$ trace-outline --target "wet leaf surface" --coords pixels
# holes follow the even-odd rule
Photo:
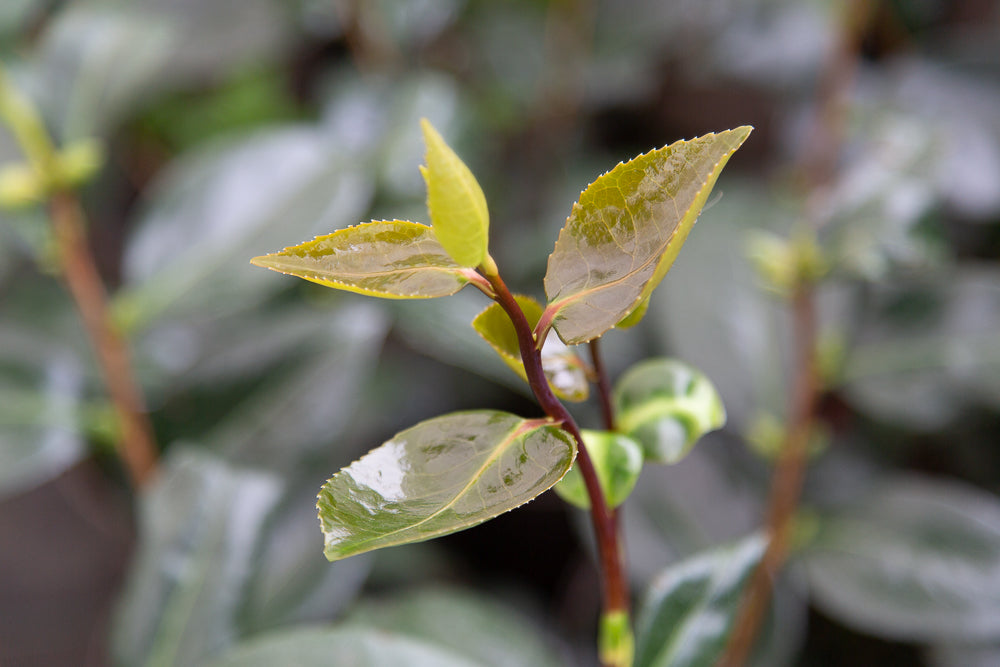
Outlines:
[[[471,527],[528,502],[555,484],[572,464],[576,451],[571,436],[546,420],[528,420],[500,411],[469,411],[428,420],[402,432],[332,477],[320,491],[317,505],[326,543],[325,552],[330,561],[383,547],[425,540]]]

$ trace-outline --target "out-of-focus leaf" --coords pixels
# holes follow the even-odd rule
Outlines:
[[[544,288],[549,300],[542,322],[543,329],[553,326],[567,345],[585,342],[602,335],[640,306],[666,274],[687,237],[726,162],[749,135],[752,128],[745,126],[736,129],[676,143],[640,156],[605,173],[584,190],[574,207],[549,259]]]
[[[198,665],[227,648],[237,637],[236,614],[265,519],[279,498],[280,485],[274,478],[262,473],[240,471],[202,453],[175,447],[160,469],[158,478],[141,501],[138,552],[114,623],[113,651],[118,664]]]
[[[978,401],[1000,406],[1000,272],[985,266],[967,266],[934,282],[874,286],[870,294],[866,316],[862,322],[843,374],[847,397],[857,409],[880,419],[912,429],[933,430],[945,427],[960,415],[965,406]]]
[[[409,638],[362,626],[349,625],[331,629],[301,629],[259,637],[238,646],[220,659],[210,663],[211,667],[274,667],[278,665],[301,667],[327,667],[332,664],[355,667],[386,667],[390,665],[402,667],[482,667],[445,649]]]
[[[252,264],[305,279],[325,286],[377,297],[400,299],[441,297],[453,294],[478,277],[474,270],[458,266],[444,250],[430,227],[412,222],[395,220],[370,222],[347,228],[274,253],[254,258]]]
[[[164,75],[179,44],[180,35],[176,31],[177,26],[131,7],[78,3],[55,14],[53,21],[44,34],[40,49],[39,84],[42,88],[43,106],[54,123],[63,142],[105,134],[133,107],[151,93],[164,86]]]
[[[623,530],[628,536],[629,574],[637,585],[645,584],[660,572],[664,564],[686,558],[719,544],[736,540],[758,527],[761,514],[759,489],[729,461],[716,455],[725,443],[722,434],[710,434],[707,439],[719,438],[720,443],[696,448],[678,464],[671,466],[646,466],[630,498],[628,510],[623,513]]]
[[[394,328],[410,345],[441,362],[468,370],[516,392],[530,397],[530,390],[526,383],[510,372],[509,368],[498,355],[490,353],[490,346],[468,325],[482,310],[483,295],[477,291],[467,290],[446,299],[416,302],[404,301],[394,301],[389,303],[396,317]]]
[[[314,321],[316,339],[310,342],[311,351],[288,372],[263,386],[244,400],[205,437],[217,451],[226,452],[227,458],[277,471],[290,472],[310,454],[319,452],[346,431],[355,412],[361,389],[372,373],[375,361],[388,327],[388,322],[381,312],[367,305],[340,309],[330,319]]]
[[[174,0],[139,0],[133,4],[136,12],[161,25],[168,26],[173,34],[169,61],[158,73],[159,85],[172,88],[204,85],[205,80],[220,80],[237,70],[280,61],[293,43],[292,13],[272,0],[203,0],[199,2],[178,2]]]
[[[995,110],[1000,103],[1000,87],[989,77],[973,77],[958,67],[919,57],[903,58],[893,67],[873,71],[860,80],[859,105],[864,112],[857,115],[874,125],[873,138],[903,132],[910,146],[923,150],[912,163],[900,165],[901,176],[936,201],[970,221],[992,221],[1000,210],[1000,193],[995,186],[1000,176],[1000,125]],[[898,152],[903,155],[910,151],[903,148]],[[921,193],[910,194],[919,198]]]
[[[147,203],[145,214],[125,253],[126,291],[117,298],[116,308],[119,319],[131,329],[146,328],[157,318],[190,318],[210,311],[217,316],[257,304],[284,285],[248,264],[248,258],[268,252],[290,238],[308,237],[355,222],[368,205],[372,187],[320,127],[294,126],[261,133],[223,149],[207,149],[175,163]]]
[[[905,477],[889,480],[851,509],[829,518],[803,556],[813,601],[823,610],[846,625],[862,631],[901,640],[929,642],[969,642],[1000,639],[1000,501],[996,497],[958,483],[915,477]]]
[[[641,446],[633,439],[625,435],[604,431],[582,430],[583,438],[607,502],[612,507],[616,507],[623,503],[632,491],[642,470],[643,454]],[[583,477],[578,466],[573,466],[554,488],[561,498],[582,509],[590,509],[590,503]]]
[[[488,243],[489,216],[485,197],[480,186],[472,173],[427,120],[423,118],[421,125],[427,149],[426,158],[427,166],[421,168],[428,190],[427,204],[434,233],[447,253],[462,267],[476,267],[486,258]]]
[[[584,362],[561,342],[554,339],[547,339],[542,350],[543,369],[550,385],[556,395],[566,400],[578,402],[586,400],[589,394],[589,383]],[[498,303],[493,303],[472,321],[472,326],[493,348],[507,365],[527,382],[527,375],[521,357],[515,329],[509,317]],[[514,298],[523,311],[530,326],[534,327],[542,315],[543,306],[531,297],[518,295]]]
[[[632,367],[616,384],[613,396],[619,430],[629,435],[641,444],[645,460],[666,463],[675,463],[688,453],[698,439],[706,433],[723,427],[726,420],[725,409],[715,388],[705,375],[688,365],[673,359],[660,358],[648,360]]]
[[[32,280],[33,274],[21,266],[18,277],[4,288],[0,306],[0,495],[26,490],[73,465],[87,452],[87,435],[94,435],[92,418],[104,403],[99,374],[79,319],[65,290],[53,282]]]
[[[374,627],[390,633],[401,633],[445,647],[486,667],[553,667],[563,664],[550,648],[535,623],[491,599],[457,590],[428,589],[403,594],[397,599],[389,602],[367,603],[355,608],[348,618],[348,622]]]
[[[236,72],[212,90],[182,91],[168,97],[143,113],[139,122],[144,132],[152,135],[177,151],[183,151],[208,142],[217,137],[252,132],[257,128],[295,120],[301,114],[284,79],[284,70],[278,65]]]
[[[652,584],[647,594],[636,622],[636,667],[658,667],[711,666],[717,663],[725,647],[741,602],[744,588],[750,576],[759,563],[766,546],[766,539],[759,535],[753,535],[734,545],[713,550],[675,565],[663,572]]]
[[[839,271],[859,275],[868,280],[885,280],[905,270],[912,272],[931,268],[942,263],[945,255],[944,238],[937,239],[925,229],[938,203],[934,195],[931,172],[937,158],[933,133],[927,123],[920,122],[909,112],[887,113],[882,110],[873,114],[878,119],[863,131],[866,140],[858,142],[857,153],[845,164],[834,185],[829,198],[831,208],[826,243]]]
[[[64,470],[77,461],[86,451],[83,435],[81,393],[84,389],[85,377],[78,361],[70,355],[52,351],[41,369],[33,369],[38,376],[26,380],[0,371],[0,490],[0,496],[24,490]],[[0,335],[9,336],[15,333],[7,328]]]
[[[527,420],[508,413],[493,411],[469,411],[428,420],[402,432],[332,477],[321,489],[317,504],[326,542],[325,553],[331,561],[373,549],[429,539],[468,528],[524,504],[554,485],[572,464],[576,453],[575,444],[567,433],[547,420]]]
[[[259,558],[253,564],[239,618],[242,636],[252,635],[278,627],[322,622],[334,617],[357,595],[371,568],[370,559],[362,556],[331,564],[322,554],[322,537],[317,533],[314,513],[315,499],[314,488],[304,479],[295,486],[301,491],[294,491],[271,516],[265,529]]]
[[[763,228],[784,231],[791,223],[787,211],[780,207],[759,187],[728,181],[722,196],[711,208],[712,224],[700,226],[695,243],[686,245],[671,272],[671,277],[655,292],[649,318],[660,341],[658,346],[699,369],[714,381],[726,408],[730,424],[740,429],[761,409],[782,416],[785,404],[784,377],[786,362],[783,352],[792,348],[787,336],[791,326],[784,305],[762,291],[746,257],[747,232]]]

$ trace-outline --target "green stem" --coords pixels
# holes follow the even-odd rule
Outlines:
[[[570,414],[551,391],[543,371],[540,352],[537,348],[531,326],[508,288],[495,270],[484,271],[496,294],[496,300],[511,319],[516,332],[520,351],[530,386],[538,402],[549,417],[561,423],[562,428],[573,436],[578,446],[577,462],[589,496],[591,509],[591,518],[595,533],[601,567],[604,608],[604,617],[627,617],[629,612],[628,588],[625,576],[622,555],[614,519],[598,480],[597,474],[586,448],[579,428]]]

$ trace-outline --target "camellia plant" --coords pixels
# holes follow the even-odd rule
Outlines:
[[[565,500],[590,511],[602,576],[603,607],[597,644],[603,665],[630,666],[638,649],[641,663],[658,664],[678,635],[653,623],[640,623],[638,637],[633,637],[628,586],[617,527],[616,508],[627,498],[645,462],[673,463],[681,458],[701,435],[725,424],[725,411],[713,386],[701,373],[674,359],[648,359],[628,371],[612,390],[596,343],[605,332],[637,323],[689,234],[723,167],[752,131],[748,126],[671,144],[616,166],[587,187],[575,204],[549,258],[544,283],[546,303],[510,292],[489,250],[489,215],[485,197],[475,177],[426,119],[422,127],[427,149],[424,175],[431,226],[400,220],[366,222],[253,260],[254,264],[331,287],[392,300],[451,296],[470,283],[493,301],[471,325],[528,384],[546,416],[529,419],[493,409],[459,412],[428,420],[401,432],[330,478],[319,493],[317,506],[325,540],[325,554],[331,561],[379,548],[425,540],[469,528],[522,505],[553,487]],[[563,403],[586,400],[590,383],[597,382],[605,430],[581,430]],[[593,365],[586,363],[573,347],[589,343]]]

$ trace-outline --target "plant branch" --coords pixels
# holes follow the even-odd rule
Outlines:
[[[617,426],[611,396],[612,392],[609,377],[606,371],[600,351],[599,339],[593,339],[589,344],[593,368],[596,378],[603,421],[605,429],[609,431],[617,431]]]
[[[99,363],[121,427],[119,452],[133,484],[141,488],[150,480],[155,470],[158,451],[146,413],[142,394],[134,377],[127,345],[113,325],[104,287],[87,244],[83,214],[77,199],[71,192],[59,191],[52,195],[50,206],[53,227],[58,248],[60,265],[68,288],[74,298]]]
[[[750,654],[769,606],[774,581],[788,558],[794,517],[803,489],[808,459],[808,447],[821,388],[816,352],[817,338],[816,306],[814,284],[800,275],[791,296],[793,323],[795,378],[788,398],[789,419],[782,448],[774,470],[766,517],[769,542],[764,554],[748,585],[725,652],[719,663],[719,667],[742,667]],[[872,17],[875,3],[864,0],[853,0],[845,6],[840,36],[822,71],[813,132],[805,149],[802,164],[807,192],[806,217],[815,231],[825,222],[820,211],[830,210],[818,201],[826,192],[826,186],[833,179],[844,134],[847,94],[856,72],[861,39]]]
[[[766,519],[769,542],[761,561],[750,580],[725,653],[719,667],[742,667],[746,662],[768,609],[774,580],[786,562],[790,547],[794,516],[801,496],[808,457],[809,440],[815,418],[815,411],[820,389],[820,382],[816,353],[816,307],[812,284],[801,284],[793,295],[792,306],[797,373],[789,397],[791,418],[774,472]]]
[[[104,285],[97,270],[86,238],[84,214],[72,187],[88,174],[92,165],[77,165],[71,170],[67,154],[58,152],[41,117],[29,99],[23,96],[10,84],[5,70],[0,66],[0,120],[7,125],[27,159],[30,170],[30,198],[48,199],[60,268],[83,321],[100,366],[120,424],[119,452],[133,484],[139,488],[148,482],[154,472],[158,452],[145,411],[141,392],[133,374],[127,344],[116,330],[111,317]]]
[[[536,346],[532,329],[525,316],[499,274],[488,271],[486,275],[496,294],[496,300],[510,317],[515,329],[522,358],[530,385],[540,405],[549,417],[561,423],[562,427],[574,437],[578,446],[577,462],[590,499],[592,523],[594,527],[602,573],[602,584],[605,616],[623,613],[628,614],[629,608],[628,587],[614,519],[599,483],[596,471],[588,453],[578,426],[568,411],[553,394],[544,375],[540,353]]]

